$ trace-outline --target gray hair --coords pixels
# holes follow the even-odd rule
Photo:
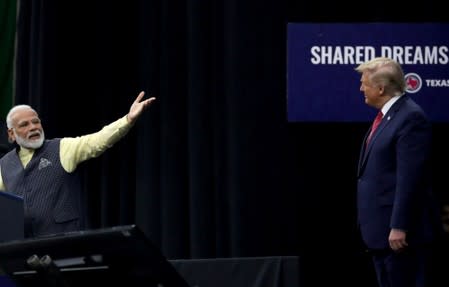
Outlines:
[[[28,105],[23,104],[21,105],[17,105],[12,108],[11,108],[6,117],[6,120],[7,128],[13,128],[12,118],[15,112],[19,111],[20,110],[27,110],[25,109],[31,110],[37,114],[37,113],[32,107]]]

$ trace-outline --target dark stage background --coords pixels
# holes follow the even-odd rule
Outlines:
[[[444,21],[443,11],[437,2],[427,1],[418,7],[399,3],[393,9],[389,1],[380,1],[367,5],[352,5],[337,1],[253,1],[231,0],[201,1],[88,1],[20,0],[18,31],[17,75],[15,103],[29,103],[40,112],[47,138],[81,135],[99,130],[102,126],[126,114],[138,91],[144,90],[158,100],[142,117],[127,137],[103,155],[82,165],[86,190],[84,202],[89,218],[89,228],[137,223],[169,259],[300,255],[301,287],[316,286],[328,282],[370,286],[374,280],[371,268],[360,244],[355,224],[355,178],[359,146],[370,123],[288,123],[286,113],[286,24],[290,21],[368,22],[373,21]],[[447,201],[446,165],[448,157],[447,124],[434,125],[435,168],[435,189],[442,201]],[[353,93],[363,100],[356,86]]]

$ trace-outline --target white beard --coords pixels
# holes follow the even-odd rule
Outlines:
[[[29,140],[25,138],[18,136],[15,130],[13,130],[17,144],[22,147],[29,149],[37,149],[41,147],[45,139],[45,136],[43,131],[41,132],[39,132],[40,137],[37,139],[33,140]]]

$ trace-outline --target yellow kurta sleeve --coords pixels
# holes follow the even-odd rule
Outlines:
[[[96,157],[100,155],[126,135],[132,126],[128,121],[126,116],[121,118],[104,127],[99,132],[77,137],[70,137],[62,138],[60,144],[60,158],[63,168],[68,172],[73,172],[80,163],[88,159]],[[19,155],[21,161],[24,167],[29,163],[35,150],[30,150],[21,148]],[[0,171],[0,190],[5,190],[4,184]]]
[[[64,169],[68,172],[73,172],[80,163],[88,159],[96,157],[100,155],[126,135],[132,126],[128,121],[126,116],[125,116],[104,127],[99,132],[77,137],[69,137],[61,139],[60,148],[60,153],[61,163]]]

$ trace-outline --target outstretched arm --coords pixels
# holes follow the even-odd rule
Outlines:
[[[127,113],[127,118],[129,123],[134,124],[135,122],[141,114],[147,107],[151,105],[151,103],[157,98],[153,97],[143,100],[141,99],[145,96],[145,92],[141,91],[131,106],[128,115]]]
[[[141,92],[134,101],[130,108],[128,114],[113,122],[108,125],[103,127],[100,131],[93,133],[77,137],[66,137],[61,139],[60,150],[61,163],[67,172],[72,172],[75,170],[79,163],[91,158],[97,157],[103,153],[107,149],[111,147],[119,140],[125,136],[141,114],[155,99],[154,97],[141,101],[144,96],[144,92]],[[0,188],[2,187],[0,181]]]

